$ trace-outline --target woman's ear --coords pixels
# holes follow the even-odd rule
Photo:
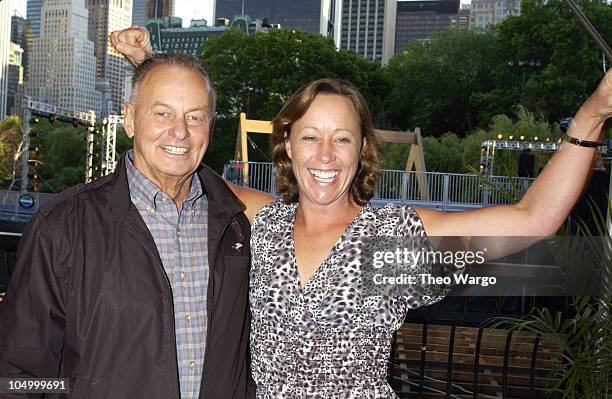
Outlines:
[[[289,159],[292,159],[291,148],[290,140],[286,132],[284,134],[284,143],[286,152]]]

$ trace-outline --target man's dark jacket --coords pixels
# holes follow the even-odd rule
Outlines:
[[[135,206],[131,203],[124,157],[113,174],[89,184],[69,189],[41,208],[27,226],[18,251],[18,263],[9,285],[5,300],[0,306],[0,376],[20,375],[70,378],[71,398],[113,399],[126,398],[179,398],[179,392],[172,292],[153,239]],[[208,242],[210,275],[207,300],[208,323],[205,359],[200,398],[226,399],[247,397],[249,370],[247,359],[249,331],[248,286],[250,227],[240,204],[220,178],[203,165],[198,172],[208,198]]]

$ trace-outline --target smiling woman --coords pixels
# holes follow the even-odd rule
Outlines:
[[[344,173],[344,177],[349,179],[349,190],[354,201],[360,205],[365,204],[372,195],[380,167],[380,144],[374,133],[370,111],[358,89],[349,82],[331,79],[322,79],[305,86],[297,92],[293,96],[273,121],[273,133],[271,138],[273,158],[277,168],[277,191],[286,202],[294,202],[298,200],[299,186],[293,168],[291,156],[291,142],[298,142],[297,137],[291,140],[290,132],[295,131],[303,143],[310,141],[312,145],[306,147],[312,149],[319,145],[326,132],[332,132],[336,147],[356,149],[352,164],[359,166],[355,174]],[[323,167],[318,178],[330,178]],[[329,155],[319,154],[324,157]]]

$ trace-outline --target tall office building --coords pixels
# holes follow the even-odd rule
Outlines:
[[[34,99],[72,110],[81,111],[94,110],[99,116],[100,98],[100,93],[95,90],[96,78],[96,60],[94,54],[94,43],[87,39],[88,15],[84,0],[45,0],[41,14],[40,37],[35,39],[30,59],[30,76],[28,92]]]
[[[393,55],[395,44],[395,29],[397,6],[397,0],[335,0],[333,37],[337,48],[351,50],[368,59],[381,61],[385,65]]]
[[[34,37],[39,37],[40,32],[40,28],[41,12],[44,0],[27,0],[26,19],[29,21]]]
[[[86,0],[86,6],[89,14],[88,37],[94,44],[94,54],[96,58],[96,70],[97,88],[102,94],[101,112],[103,116],[110,114],[118,114],[123,103],[125,86],[124,81],[126,59],[114,49],[110,43],[109,36],[112,31],[124,29],[131,26],[132,16],[132,0]]]
[[[21,58],[21,66],[23,67],[24,79],[27,79],[28,57],[28,53],[33,43],[33,36],[31,27],[28,21],[21,16],[17,15],[13,15],[11,18],[11,42],[19,46],[23,52]]]
[[[510,15],[520,15],[521,5],[519,0],[472,0],[470,14],[470,29],[477,28],[482,29],[486,27],[500,22]]]
[[[174,14],[174,0],[133,0],[132,11],[132,25],[145,26],[148,20],[155,19],[171,18]]]
[[[9,55],[10,49],[10,30],[11,26],[10,22],[10,9],[11,7],[10,0],[0,0],[0,120],[2,120],[6,117],[8,85]]]
[[[145,26],[146,22],[148,18],[147,13],[147,0],[133,0],[132,5],[132,25]]]
[[[330,13],[334,0],[293,0],[289,1],[269,0],[215,0],[214,5],[214,19],[223,18],[233,20],[235,16],[242,15],[247,15],[253,19],[267,19],[270,24],[279,24],[282,29],[302,29],[311,32],[327,35],[331,21],[330,20]]]
[[[155,19],[168,18],[174,16],[174,0],[147,0],[147,19]]]
[[[395,53],[401,53],[409,42],[419,40],[427,40],[431,34],[438,32],[451,26],[452,22],[457,20],[460,4],[460,0],[424,0],[420,1],[398,1],[397,6],[395,49]]]
[[[11,42],[10,45],[7,87],[7,94],[6,113],[7,115],[18,114],[18,108],[16,102],[18,95],[18,91],[21,85],[23,85],[23,71],[24,69],[22,65],[23,55],[23,49],[17,44]]]

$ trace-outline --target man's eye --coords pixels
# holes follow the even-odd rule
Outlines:
[[[312,136],[306,136],[302,137],[302,140],[307,141],[315,141],[316,139],[316,137]]]
[[[190,125],[200,125],[204,123],[204,119],[202,116],[198,115],[187,115],[186,118],[186,123]]]
[[[166,112],[160,111],[159,112],[155,112],[154,115],[157,116],[164,118],[168,117],[170,115]]]

